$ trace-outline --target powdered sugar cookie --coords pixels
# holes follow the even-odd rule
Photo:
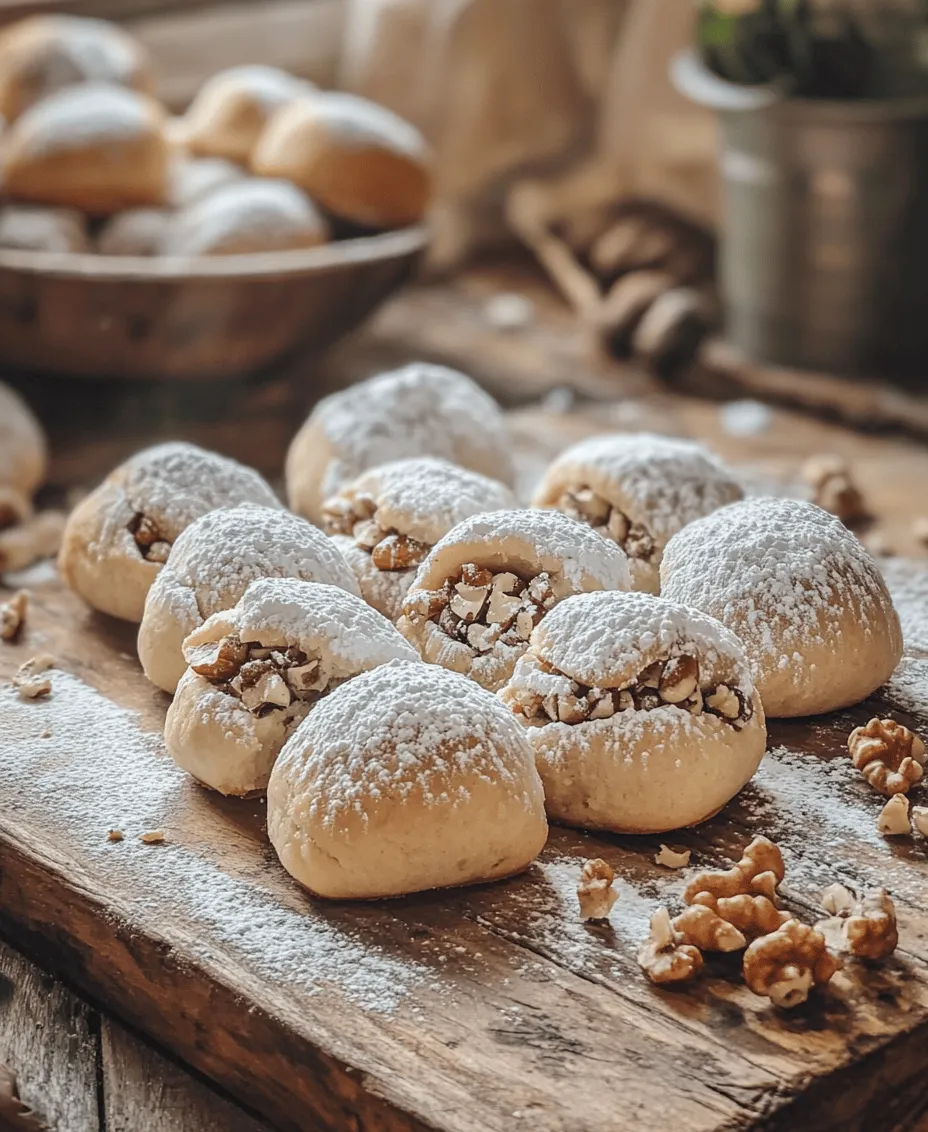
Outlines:
[[[287,454],[286,477],[289,506],[314,522],[321,523],[323,503],[363,471],[394,460],[418,456],[437,456],[510,485],[514,477],[503,417],[496,402],[467,376],[445,367],[416,362],[397,370],[379,375],[321,400],[295,437]]]
[[[202,783],[222,793],[241,795],[263,790],[282,744],[300,721],[332,690],[364,672],[395,659],[415,661],[415,654],[392,625],[357,596],[338,587],[291,578],[270,578],[252,582],[233,609],[215,614],[186,638],[183,651],[190,666],[182,677],[165,722],[165,744],[173,759]]]
[[[159,251],[166,255],[209,255],[238,254],[312,247],[326,242],[329,237],[328,227],[322,215],[304,193],[288,182],[249,178],[221,186],[172,217],[166,229]]]
[[[45,477],[47,451],[44,433],[39,422],[23,399],[7,385],[0,383],[0,484],[16,491],[26,504]]]
[[[510,490],[501,483],[434,457],[390,462],[364,473],[326,503],[323,509],[323,528],[329,533],[355,573],[364,599],[393,621],[399,616],[402,602],[419,566],[435,543],[462,520],[477,513],[514,508],[515,501]]]
[[[95,490],[83,499],[69,516],[59,558],[59,569],[66,584],[95,609],[136,623],[142,618],[147,592],[166,560],[175,540],[195,519],[217,508],[248,502],[274,508],[281,507],[269,486],[257,472],[235,461],[189,444],[176,442],[145,449],[115,468]]]
[[[662,567],[662,593],[717,618],[738,635],[745,645],[756,684],[769,718],[818,714],[850,705],[870,694],[889,678],[902,654],[900,622],[878,568],[856,537],[835,517],[812,504],[784,499],[752,499],[727,507],[685,528],[667,544]]]
[[[213,76],[203,85],[191,104],[183,120],[183,136],[186,147],[194,154],[224,158],[248,166],[254,148],[268,121],[275,111],[295,98],[312,94],[315,89],[311,84],[275,67],[263,65],[245,65],[227,69]]]
[[[533,628],[559,601],[574,594],[596,590],[626,589],[630,586],[626,555],[613,543],[600,537],[588,527],[557,512],[514,510],[478,515],[461,522],[436,544],[421,566],[405,599],[397,626],[426,660],[470,677],[493,692],[509,680],[518,657],[526,651]]]
[[[117,25],[103,20],[62,15],[41,15],[19,21],[0,32],[0,114],[11,124],[33,104],[66,87],[89,82],[103,82],[150,92],[153,85],[150,63],[143,47]]]
[[[157,254],[172,220],[172,214],[168,209],[140,208],[117,213],[102,227],[97,238],[97,250],[103,255],[151,256]]]
[[[568,448],[548,469],[533,499],[533,506],[558,509],[587,524],[620,545],[628,555],[633,589],[659,593],[659,569],[663,549],[670,537],[688,523],[742,497],[742,489],[704,447],[691,442],[649,434],[612,434],[587,439]]]
[[[698,823],[713,815],[752,777],[764,754],[766,735],[763,707],[753,685],[744,648],[732,633],[707,616],[667,600],[640,593],[600,592],[568,598],[555,608],[533,632],[529,650],[520,659],[500,697],[525,724],[543,781],[549,817],[569,824],[628,833],[660,832]]]
[[[359,677],[334,692],[313,710],[286,744],[273,770],[268,788],[268,833],[285,869],[313,893],[332,898],[375,898],[499,879],[525,869],[543,847],[547,834],[543,793],[528,741],[515,719],[495,698],[462,677],[422,663],[391,663]]]
[[[432,189],[431,159],[424,139],[417,129],[386,108],[349,93],[319,92],[308,98],[293,100],[274,114],[253,152],[252,167],[258,175],[287,178],[302,188],[329,213],[348,222],[372,228],[390,228],[413,224],[421,220],[429,203]]]
[[[0,211],[0,247],[21,250],[64,253],[71,252],[79,253],[90,251],[90,245],[85,220],[82,214],[73,210],[10,205]]]
[[[10,198],[76,209],[101,216],[136,206],[159,206],[165,201],[169,148],[163,134],[164,112],[156,101],[134,91],[97,82],[64,89],[29,108],[7,132],[2,152],[4,189]]]
[[[182,647],[185,638],[213,614],[233,608],[251,583],[262,578],[284,577],[334,585],[358,596],[358,587],[351,570],[331,540],[305,520],[277,508],[244,504],[236,507],[216,509],[193,521],[176,539],[167,564],[156,577],[147,596],[138,639],[139,659],[148,678],[161,689],[173,693],[186,668]]]

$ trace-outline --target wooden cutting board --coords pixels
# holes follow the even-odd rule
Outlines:
[[[891,684],[872,700],[835,716],[770,724],[770,751],[753,782],[709,824],[665,838],[601,837],[555,827],[541,859],[523,876],[494,885],[356,905],[311,900],[280,868],[265,836],[263,802],[223,799],[196,786],[166,757],[160,735],[167,699],[145,682],[135,658],[133,629],[89,612],[51,577],[35,580],[28,629],[20,644],[0,647],[0,925],[18,945],[285,1129],[600,1132],[672,1126],[681,1132],[719,1132],[723,1129],[843,1130],[909,1129],[928,1101],[928,841],[881,838],[875,824],[882,801],[851,767],[844,746],[850,727],[885,712],[928,735],[928,568],[897,561],[892,574],[909,634],[908,654]],[[818,919],[818,895],[829,882],[890,889],[899,911],[900,948],[881,968],[850,965],[804,1008],[782,1015],[744,988],[736,958],[709,958],[705,979],[677,993],[651,987],[634,961],[655,907],[678,908],[685,877],[653,863],[660,841],[692,848],[694,866],[726,865],[757,832],[777,840],[786,858],[785,904],[806,920]],[[574,892],[582,860],[601,855],[616,869],[620,898],[608,927],[581,923]],[[23,703],[6,685],[16,666],[41,650],[57,658],[49,699]],[[164,842],[146,845],[140,835],[158,831]]]

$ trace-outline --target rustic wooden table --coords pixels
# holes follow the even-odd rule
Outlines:
[[[924,554],[911,532],[911,520],[927,505],[928,451],[907,439],[862,434],[781,408],[773,410],[763,429],[743,436],[714,402],[668,391],[644,373],[600,358],[585,336],[532,280],[497,272],[475,272],[452,285],[411,290],[391,303],[365,332],[320,363],[290,366],[285,374],[246,383],[165,387],[19,381],[46,421],[52,436],[52,487],[58,492],[93,482],[124,455],[153,438],[182,435],[242,458],[278,478],[287,441],[310,403],[324,390],[413,357],[429,357],[470,370],[505,400],[519,404],[511,420],[528,479],[541,464],[547,451],[596,427],[649,428],[703,438],[728,459],[767,482],[791,483],[801,459],[815,452],[841,452],[851,460],[886,542],[905,555]],[[16,1072],[22,1097],[36,1107],[50,1128],[66,1130],[144,1129],[156,1132],[256,1130],[264,1126],[202,1081],[32,965],[4,944],[0,948],[0,1060]],[[893,1080],[884,1056],[870,1065],[880,1106],[867,1109],[870,1132],[912,1132],[928,1128],[928,1086],[909,1072],[891,1104],[875,1079]],[[502,285],[532,294],[537,315],[530,326],[505,332],[486,320],[485,303]],[[919,592],[918,573],[907,572],[916,582],[911,606],[902,610],[909,626],[909,655],[928,657],[928,639],[920,640],[919,602],[928,602],[928,580]],[[579,399],[566,412],[569,394],[555,393],[542,411],[536,402],[548,392],[569,390]],[[806,1130],[826,1127],[813,1122],[781,1126]],[[551,1050],[555,1061],[570,1051]]]

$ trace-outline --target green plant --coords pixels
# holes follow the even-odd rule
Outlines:
[[[705,64],[722,77],[738,84],[778,83],[795,96],[826,98],[875,98],[928,93],[928,2],[924,0],[697,0],[696,39]]]

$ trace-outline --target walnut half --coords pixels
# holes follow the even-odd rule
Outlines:
[[[880,719],[875,717],[864,726],[853,729],[847,741],[848,750],[854,765],[877,791],[888,796],[907,792],[910,787],[922,779],[926,760],[926,748],[921,739],[906,727],[891,719]]]
[[[702,954],[697,947],[687,942],[683,933],[676,931],[667,909],[662,907],[651,917],[649,935],[639,949],[637,959],[639,965],[651,982],[659,985],[685,983],[695,978],[703,967]]]
[[[874,960],[883,959],[894,952],[899,941],[894,903],[885,889],[879,888],[859,896],[841,884],[833,884],[822,893],[822,905],[832,917],[816,925],[817,929],[830,940],[838,942],[839,949],[861,959]]]
[[[791,918],[773,933],[761,937],[750,944],[744,955],[743,968],[746,984],[755,994],[768,997],[775,1005],[784,1009],[792,1009],[806,1000],[812,987],[826,984],[840,967],[840,962],[827,949],[824,936],[812,927]]]

